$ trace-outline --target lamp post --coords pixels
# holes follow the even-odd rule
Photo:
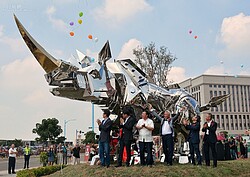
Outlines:
[[[75,121],[77,119],[71,119],[69,120],[64,120],[64,136],[66,140],[66,124],[71,121]]]
[[[92,130],[94,133],[94,104],[92,102]]]

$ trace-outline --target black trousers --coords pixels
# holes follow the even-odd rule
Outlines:
[[[192,161],[192,165],[193,163],[195,166],[196,163],[195,162],[194,153],[196,153],[197,160],[199,165],[201,165],[201,156],[199,147],[199,143],[193,143],[189,142],[190,150],[191,157]]]
[[[168,165],[172,165],[173,154],[174,146],[174,140],[172,134],[168,134],[166,135],[162,135],[163,153],[164,151],[165,157],[165,163],[170,164]]]
[[[217,154],[216,149],[215,147],[216,143],[212,143],[205,141],[203,145],[205,156],[205,161],[207,166],[210,166],[210,159],[209,150],[210,148],[212,152],[213,162],[213,166],[217,167]]]
[[[67,153],[63,153],[63,164],[66,165],[67,163]]]
[[[152,148],[153,142],[143,142],[139,141],[140,155],[140,161],[141,165],[152,165],[153,163],[152,152]],[[146,164],[145,161],[145,148],[147,152]]]
[[[16,158],[14,157],[9,157],[8,169],[8,173],[10,174],[12,173],[10,172],[15,173],[15,168]]]
[[[30,155],[24,155],[24,169],[27,168],[29,168],[29,165]]]
[[[129,166],[131,158],[131,141],[129,140],[125,141],[127,140],[123,140],[121,139],[119,143],[120,145],[119,155],[118,160],[118,165],[120,166],[122,165],[122,161],[123,155],[124,147],[126,147],[127,157],[126,161],[126,165]]]

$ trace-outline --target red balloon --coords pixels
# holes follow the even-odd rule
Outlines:
[[[74,36],[74,32],[70,32],[70,34],[69,32],[70,36]]]
[[[197,37],[199,36],[194,36],[195,39],[199,38]]]
[[[88,38],[92,40],[93,38],[93,36],[92,35],[88,35]]]

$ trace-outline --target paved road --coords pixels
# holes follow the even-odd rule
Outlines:
[[[8,160],[7,158],[3,158],[3,160],[1,157],[0,162],[0,176],[3,176],[5,173],[7,176],[8,170],[7,172],[8,167]],[[39,156],[31,156],[30,161],[30,168],[35,167],[42,166],[40,165]],[[23,157],[18,157],[16,161],[16,166],[15,168],[16,170],[23,169],[24,165],[24,161]],[[6,172],[4,172],[5,170]]]

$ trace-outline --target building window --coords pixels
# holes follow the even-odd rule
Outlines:
[[[214,88],[217,88],[217,85],[214,85]]]
[[[235,99],[235,95],[234,84],[232,87],[232,94],[233,104],[233,108],[234,112],[236,112],[236,108]]]
[[[218,115],[216,115],[216,121],[218,124],[219,126],[220,124],[220,116]]]
[[[218,88],[221,88],[221,85],[218,85]]]
[[[229,96],[228,100],[229,106],[228,104],[229,108],[229,112],[232,112],[231,101],[231,96]],[[227,88],[228,86],[228,94],[232,93],[230,91],[230,86],[228,84]]]
[[[238,108],[238,112],[240,112],[240,102],[239,89],[238,85],[236,85],[236,90],[237,102]]]
[[[225,85],[223,85],[223,88],[225,88]]]
[[[209,83],[209,87],[212,87],[211,83],[210,85]]]
[[[213,96],[213,91],[210,91],[210,100]]]
[[[234,130],[234,126],[232,122],[231,125],[231,129]]]

